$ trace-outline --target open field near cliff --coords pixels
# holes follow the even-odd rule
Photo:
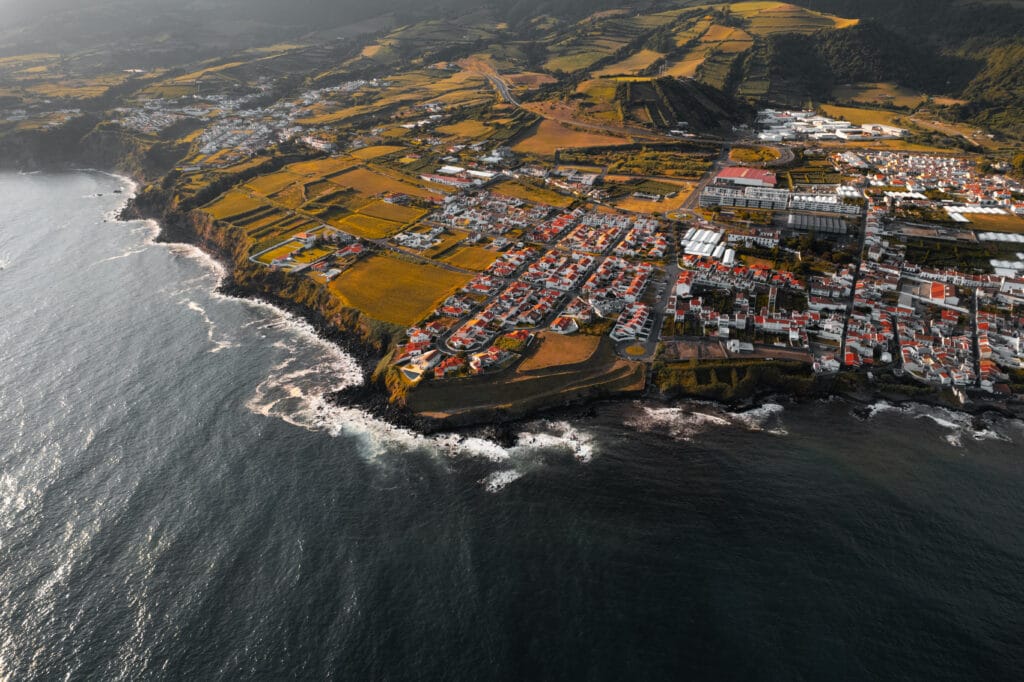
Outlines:
[[[329,284],[330,291],[346,305],[361,310],[369,316],[380,321],[408,326],[414,324],[426,316],[442,301],[470,280],[470,275],[449,271],[439,267],[406,261],[390,255],[377,255],[359,262]]]

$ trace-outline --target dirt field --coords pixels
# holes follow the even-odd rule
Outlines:
[[[535,372],[557,367],[581,363],[591,358],[597,352],[602,337],[578,335],[565,336],[552,333],[544,332],[539,335],[539,349],[519,367],[519,372],[524,373]]]

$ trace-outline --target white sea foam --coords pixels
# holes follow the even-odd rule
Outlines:
[[[787,431],[779,426],[768,428],[771,424],[776,423],[784,409],[782,405],[770,403],[743,413],[731,413],[719,411],[714,405],[694,403],[683,407],[654,407],[642,405],[636,415],[627,421],[627,425],[644,432],[664,432],[676,440],[689,441],[710,430],[725,427],[739,427],[754,431],[762,431],[774,435],[782,436],[787,435]]]
[[[773,428],[768,428],[770,424],[778,421],[778,417],[786,410],[782,405],[774,403],[767,403],[759,407],[740,413],[732,414],[733,419],[742,424],[750,431],[764,431],[773,435],[785,436],[789,433],[783,428],[777,426]]]
[[[238,344],[230,339],[226,335],[217,335],[217,327],[215,323],[211,318],[204,307],[195,301],[190,299],[186,299],[181,302],[190,310],[197,313],[203,321],[207,330],[207,338],[213,346],[209,352],[214,353],[227,349],[237,347]]]
[[[102,259],[95,264],[100,264],[124,259],[147,251],[149,247],[144,246],[138,247],[130,248],[120,254]]]
[[[492,473],[479,481],[484,487],[486,491],[493,493],[499,492],[512,483],[524,476],[526,472],[522,472],[515,470],[500,470]]]

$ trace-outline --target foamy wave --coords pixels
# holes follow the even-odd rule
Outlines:
[[[907,412],[909,408],[907,406],[895,405],[883,400],[881,400],[871,405],[865,410],[867,419],[870,419],[880,414],[895,412],[903,413]]]
[[[218,338],[216,325],[202,305],[190,299],[187,299],[182,302],[186,307],[199,315],[205,324],[207,331],[207,338],[214,347],[208,352],[216,353],[226,349],[237,347],[237,343],[229,339],[225,336]]]
[[[496,492],[535,469],[544,466],[546,457],[553,455],[571,455],[577,462],[586,463],[594,457],[596,447],[593,436],[565,422],[538,421],[526,425],[509,447],[484,437],[449,433],[426,436],[380,419],[359,408],[332,404],[325,396],[340,387],[333,383],[339,380],[350,385],[360,380],[362,375],[354,362],[340,363],[328,360],[318,365],[308,365],[294,353],[275,366],[268,377],[256,387],[246,406],[250,411],[268,417],[278,418],[294,426],[325,433],[333,437],[344,436],[358,438],[362,444],[360,451],[367,458],[374,459],[402,452],[424,452],[440,459],[472,459],[486,461],[502,467],[480,482],[491,492]],[[274,346],[288,348],[288,344],[277,342]]]
[[[504,470],[494,472],[479,481],[484,487],[486,491],[493,493],[499,492],[512,483],[525,475],[525,472],[513,470]]]
[[[693,404],[683,407],[654,407],[642,405],[638,413],[625,423],[629,426],[643,432],[657,432],[666,433],[675,440],[690,441],[695,437],[713,429],[725,427],[738,427],[753,431],[762,431],[774,435],[782,436],[787,435],[787,431],[779,426],[768,428],[770,424],[777,421],[784,409],[782,405],[768,403],[763,406],[741,413],[712,412],[716,409],[713,405]]]
[[[750,431],[765,431],[770,434],[782,436],[789,434],[786,430],[778,426],[774,428],[767,428],[771,422],[776,421],[785,409],[782,405],[774,403],[767,403],[759,407],[732,415],[735,420],[744,425]]]
[[[974,418],[968,414],[954,411],[939,407],[912,404],[909,409],[917,419],[928,419],[941,427],[954,433],[944,436],[945,440],[955,447],[962,447],[964,437],[969,437],[976,441],[989,440],[1011,442],[1012,439],[998,432],[989,426],[984,428],[977,428]]]
[[[96,263],[100,264],[123,259],[142,253],[148,250],[147,245],[142,247],[130,248],[123,253],[105,258]]]
[[[181,243],[169,243],[164,245],[172,254],[192,260],[200,264],[205,268],[217,279],[213,286],[218,287],[226,276],[226,271],[223,265],[218,261],[210,256],[204,251],[193,245]]]

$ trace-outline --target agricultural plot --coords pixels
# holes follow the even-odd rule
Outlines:
[[[592,76],[596,77],[620,75],[637,75],[649,68],[665,56],[663,53],[648,49],[642,49],[623,60],[597,71],[593,72]]]
[[[386,193],[399,193],[434,200],[439,200],[443,194],[439,191],[432,191],[421,186],[370,170],[364,167],[359,167],[348,170],[341,174],[330,177],[329,182],[343,188],[350,188],[368,197],[372,197]]]
[[[825,114],[831,117],[845,120],[855,125],[870,124],[882,124],[896,126],[902,126],[902,115],[894,112],[877,109],[873,109],[854,107],[847,107],[831,105],[820,105]]]
[[[440,237],[440,242],[432,248],[425,250],[422,255],[431,258],[436,258],[447,252],[467,238],[469,233],[463,230],[453,230],[443,233]]]
[[[552,56],[544,66],[548,72],[560,71],[571,73],[591,67],[594,63],[614,53],[644,35],[662,26],[667,26],[676,20],[681,11],[677,10],[662,13],[637,16],[625,14],[610,14],[596,15],[574,27],[575,33],[553,46],[550,52]],[[648,65],[656,61],[651,50],[643,50],[625,61],[626,66],[616,65],[616,70],[633,71],[642,70],[644,61]]]
[[[439,303],[463,286],[472,278],[471,274],[452,272],[432,265],[408,262],[388,255],[378,255],[359,262],[330,283],[329,290],[347,306],[359,309],[371,317],[380,321],[408,326],[416,323],[431,313]]]
[[[1013,233],[1020,234],[1024,234],[1024,218],[1009,214],[1003,215],[993,215],[972,213],[963,216],[969,220],[971,229],[983,231]]]
[[[232,189],[204,208],[215,220],[222,220],[245,214],[252,211],[267,207],[264,203],[252,197],[245,191],[238,189]]]
[[[357,159],[367,161],[394,154],[403,150],[403,147],[391,145],[380,145],[376,146],[365,147],[351,152],[350,155]]]
[[[246,187],[261,195],[268,197],[285,189],[301,181],[300,177],[288,171],[280,171],[266,175],[259,176],[247,182]]]
[[[436,132],[460,139],[473,140],[482,139],[488,137],[494,130],[482,122],[474,119],[468,119],[453,124],[437,127]]]
[[[622,144],[628,144],[629,140],[624,138],[576,130],[552,120],[544,119],[534,131],[513,147],[514,151],[542,155],[552,155],[556,149],[585,147],[608,146]]]
[[[566,196],[548,189],[526,184],[513,180],[506,180],[492,187],[491,191],[495,194],[503,196],[521,199],[525,201],[564,208],[569,206],[574,201],[573,197]]]
[[[391,236],[401,230],[403,226],[399,223],[356,213],[337,221],[332,221],[339,228],[356,236],[368,239],[381,239]]]
[[[498,258],[499,254],[493,251],[477,246],[469,246],[456,249],[450,253],[445,255],[442,260],[454,266],[477,271],[484,271]]]
[[[846,19],[818,12],[782,2],[743,2],[731,4],[730,10],[746,19],[749,32],[755,35],[764,36],[785,32],[810,34],[823,29],[839,29],[851,27],[859,22],[855,19]]]
[[[862,104],[914,108],[926,101],[926,96],[920,92],[891,83],[857,83],[855,84],[836,86],[832,91],[832,96],[836,101]]]
[[[358,209],[358,213],[379,219],[391,221],[402,224],[410,224],[417,221],[423,217],[427,212],[422,209],[389,203],[385,201],[375,200],[374,201]]]
[[[297,175],[308,177],[327,177],[345,171],[358,165],[358,161],[348,156],[339,156],[294,163],[287,166],[286,170]]]

